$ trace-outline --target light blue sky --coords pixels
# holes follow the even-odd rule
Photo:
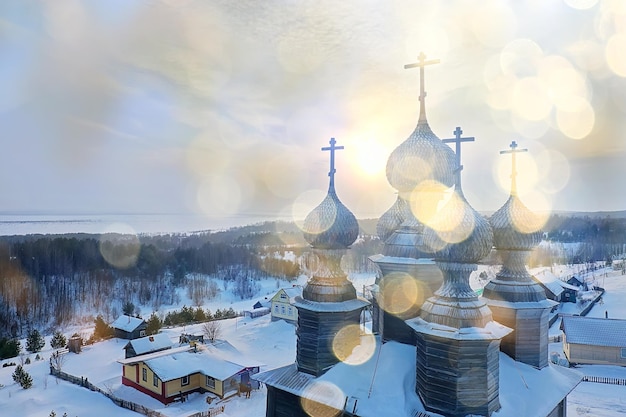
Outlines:
[[[431,128],[441,138],[449,138],[457,125],[477,141],[463,147],[464,189],[469,201],[477,210],[495,210],[506,201],[508,160],[498,154],[515,139],[535,163],[519,175],[535,178],[528,204],[562,210],[626,210],[626,141],[624,137],[626,114],[626,59],[613,51],[626,49],[626,9],[617,1],[445,1],[267,1],[113,0],[0,1],[0,212],[148,212],[228,214],[290,213],[294,203],[318,202],[327,185],[328,155],[319,151],[333,136],[345,149],[337,154],[337,194],[358,217],[379,217],[396,198],[383,174],[387,155],[410,134],[417,120],[418,71],[404,71],[403,65],[414,61],[421,50],[442,63],[426,68],[427,112]]]

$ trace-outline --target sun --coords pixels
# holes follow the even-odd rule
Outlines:
[[[350,147],[351,151],[347,156],[351,168],[362,175],[370,177],[376,176],[385,170],[387,160],[389,153],[385,146],[379,142],[373,139],[354,139]]]

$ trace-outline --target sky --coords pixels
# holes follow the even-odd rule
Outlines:
[[[514,140],[527,152],[517,155],[520,196],[531,208],[539,210],[606,211],[626,209],[626,196],[622,182],[626,174],[626,125],[626,6],[622,1],[564,0],[499,1],[331,1],[55,0],[2,0],[0,6],[0,213],[193,213],[215,217],[235,215],[301,217],[323,198],[328,186],[329,154],[321,151],[333,136],[344,149],[336,152],[336,190],[343,203],[360,218],[380,217],[397,198],[384,173],[388,155],[413,132],[419,113],[419,70],[402,68],[416,61],[420,51],[441,62],[425,68],[426,111],[431,128],[439,138],[450,138],[457,125],[476,141],[462,145],[463,189],[470,204],[479,211],[495,211],[507,200],[512,157],[498,154]]]

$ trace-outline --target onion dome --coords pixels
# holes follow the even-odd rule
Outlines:
[[[377,234],[382,241],[384,241],[404,222],[403,208],[406,204],[402,198],[398,196],[395,202],[380,218],[377,224],[376,230]]]
[[[490,220],[494,235],[494,245],[499,249],[507,249],[530,250],[539,244],[541,237],[541,233],[539,229],[541,225],[541,221],[538,216],[528,209],[516,195],[512,194],[504,205],[491,216]]]
[[[358,223],[353,213],[339,200],[333,187],[331,186],[325,199],[314,209],[308,214],[304,221],[303,228],[304,239],[313,247],[320,249],[343,249],[348,247],[358,238],[359,227]]]
[[[392,187],[401,192],[410,192],[423,182],[429,180],[434,180],[448,187],[454,186],[455,153],[434,134],[425,120],[421,120],[411,135],[391,153],[387,161],[386,172],[387,178]]]
[[[475,263],[487,256],[492,248],[493,236],[492,228],[487,220],[470,206],[461,191],[453,194],[451,198],[424,231],[424,245],[434,252],[434,257],[437,261],[465,263]]]

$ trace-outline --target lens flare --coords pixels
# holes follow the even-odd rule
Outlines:
[[[408,199],[410,208],[414,216],[421,222],[429,225],[437,212],[440,205],[444,199],[448,190],[448,188],[443,184],[433,180],[427,180],[419,183],[411,193]]]
[[[536,75],[536,68],[543,56],[543,51],[535,42],[529,39],[516,39],[505,46],[500,54],[500,64],[503,73],[513,75],[518,78],[530,77]]]
[[[105,261],[114,267],[120,269],[126,269],[135,265],[137,261],[141,246],[138,236],[132,227],[128,225],[119,223],[109,225],[105,232],[102,233],[99,239],[99,250]]]
[[[310,417],[335,417],[342,414],[344,405],[346,398],[341,389],[331,382],[315,380],[304,390],[300,400],[302,408]]]
[[[326,196],[326,192],[318,189],[312,189],[314,190],[309,190],[302,193],[297,197],[291,206],[290,214],[292,219],[300,229],[302,229],[305,217],[316,207],[320,204]]]
[[[517,20],[513,11],[505,2],[493,1],[486,1],[475,4],[471,12],[471,16],[469,22],[470,27],[476,38],[484,45],[490,47],[500,47],[505,42],[513,36],[517,28]]]
[[[582,139],[588,136],[591,132],[595,124],[595,113],[589,102],[581,98],[574,98],[573,96],[570,108],[575,110],[569,111],[558,109],[556,117],[558,128],[563,134],[572,139]]]
[[[549,116],[552,109],[552,104],[545,85],[536,77],[526,77],[516,82],[513,88],[512,103],[512,111],[517,115],[522,118],[533,121],[542,120]]]
[[[376,348],[376,341],[374,337],[371,333],[361,334],[361,329],[359,325],[355,324],[351,324],[340,329],[335,336],[332,343],[333,351],[336,357],[341,361],[350,365],[359,365],[369,360],[373,355]]]
[[[473,233],[475,226],[475,220],[471,209],[468,205],[457,193],[453,193],[451,197],[437,216],[434,221],[428,224],[436,233],[441,243],[440,251],[447,244],[454,244],[459,243],[467,239]]]
[[[527,234],[533,233],[541,231],[549,219],[551,207],[549,200],[543,195],[537,192],[534,192],[523,195],[524,202],[516,198],[510,208],[510,215],[514,228],[522,233]]]
[[[424,292],[422,284],[406,273],[400,272],[393,272],[384,276],[379,283],[379,304],[382,309],[391,314],[398,315],[417,309],[423,304],[424,298]]]
[[[570,166],[568,160],[559,152],[552,150],[542,150],[536,157],[541,187],[546,193],[554,194],[565,188],[569,181],[570,177]]]
[[[518,153],[516,156],[516,183],[518,195],[525,194],[534,190],[537,185],[539,178],[537,163],[533,155],[529,153]],[[507,154],[507,157],[503,156],[497,159],[494,169],[494,174],[495,182],[504,190],[508,192],[511,188],[511,158]]]
[[[626,55],[622,52],[626,50],[626,34],[616,34],[611,37],[606,44],[605,55],[606,61],[610,69],[617,75],[621,77],[626,77]]]

